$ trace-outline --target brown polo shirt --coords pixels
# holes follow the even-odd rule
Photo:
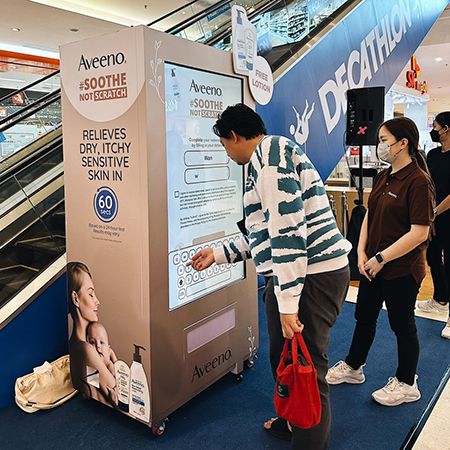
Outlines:
[[[368,203],[369,210],[368,221],[368,239],[366,252],[369,259],[377,253],[382,251],[394,243],[410,230],[411,225],[431,225],[434,217],[433,210],[435,203],[434,187],[430,178],[425,172],[420,169],[414,159],[410,164],[391,175],[392,168],[380,172],[375,179]],[[410,275],[414,277],[417,283],[421,282],[425,276],[426,250],[428,244],[427,240],[405,255],[385,264],[378,276],[385,279],[392,279]]]

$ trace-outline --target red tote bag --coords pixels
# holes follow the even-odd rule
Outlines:
[[[319,423],[321,418],[321,403],[317,380],[317,371],[314,366],[303,338],[300,333],[295,333],[293,340],[286,339],[280,361],[277,370],[277,377],[274,395],[274,402],[276,411],[278,415],[297,427],[305,429],[313,427]]]

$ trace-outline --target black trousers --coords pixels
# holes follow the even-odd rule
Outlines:
[[[311,275],[307,275],[299,303],[299,319],[304,325],[303,336],[318,373],[318,382],[322,406],[322,415],[320,423],[315,427],[308,429],[293,428],[293,435],[291,445],[292,450],[322,450],[327,449],[331,423],[331,416],[328,385],[325,379],[328,367],[328,359],[327,352],[329,340],[329,331],[335,322],[344,302],[347,293],[350,274],[349,266],[335,271]],[[264,296],[269,336],[270,354],[270,361],[273,374],[276,380],[276,369],[278,365],[284,344],[277,301],[274,292],[273,280],[270,276],[266,281]]]
[[[431,240],[427,252],[427,261],[431,272],[434,288],[434,293],[433,297],[436,301],[449,303],[450,299],[450,220],[442,221],[441,222],[437,216],[435,223],[435,228],[436,234]]]
[[[362,276],[359,288],[355,313],[356,324],[349,353],[345,360],[347,364],[356,369],[365,363],[376,333],[376,327],[378,316],[384,300],[387,309],[390,326],[397,338],[398,362],[396,377],[401,382],[413,385],[419,356],[419,344],[414,313],[416,299],[420,286],[411,275],[391,280],[387,280],[377,277],[370,282]],[[379,360],[379,364],[384,363]]]

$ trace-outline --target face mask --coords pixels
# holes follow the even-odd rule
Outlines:
[[[379,143],[377,149],[377,155],[379,160],[392,164],[392,163],[397,156],[402,150],[401,148],[398,152],[394,153],[396,154],[391,154],[389,150],[391,146],[395,144]]]
[[[438,130],[432,129],[430,132],[430,134],[432,142],[440,143],[440,135]]]

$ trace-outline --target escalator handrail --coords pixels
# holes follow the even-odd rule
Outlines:
[[[200,0],[192,0],[192,1],[184,5],[183,5],[176,9],[158,18],[146,25],[148,27],[150,27],[154,25],[159,22],[160,22],[184,9],[189,7],[198,2]]]
[[[60,70],[56,70],[56,71],[41,78],[21,88],[17,89],[11,93],[8,94],[0,98],[0,102],[2,102],[7,99],[17,94],[26,90],[28,90],[38,84],[45,81],[50,78],[60,73]]]
[[[176,34],[184,30],[190,26],[203,19],[212,13],[224,6],[230,3],[235,0],[222,0],[217,3],[209,7],[195,15],[182,21],[181,22],[165,31],[166,33],[171,34]]]
[[[62,138],[62,124],[60,123],[57,127],[39,136],[34,140],[17,151],[12,153],[2,160],[0,162],[0,185],[4,179],[8,177],[10,172],[14,172],[19,170],[29,161],[36,159],[42,154],[48,151],[51,151],[52,146],[58,143]],[[47,139],[50,134],[54,134],[54,137],[43,143],[39,143],[39,141]],[[31,146],[37,147],[33,151],[28,151]]]
[[[59,100],[60,96],[61,89],[56,89],[58,90],[53,91],[38,99],[34,102],[24,107],[12,114],[0,120],[0,132],[3,132],[8,129],[15,125],[19,122],[28,117],[34,114],[49,105]],[[29,113],[22,114],[27,111]]]
[[[18,173],[20,171],[24,170],[32,165],[36,164],[42,157],[46,156],[52,152],[58,150],[57,148],[61,143],[63,138],[61,134],[54,139],[33,152],[20,160],[16,163],[8,167],[4,170],[0,172],[0,185],[14,174]]]

